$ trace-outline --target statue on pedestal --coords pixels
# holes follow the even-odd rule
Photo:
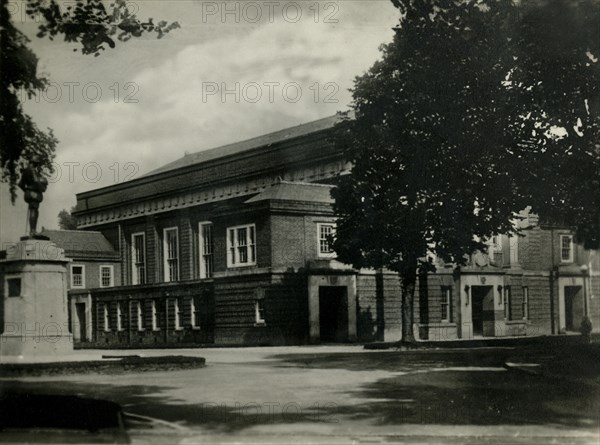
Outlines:
[[[37,234],[37,224],[39,213],[39,205],[43,199],[43,194],[46,190],[48,185],[48,181],[41,172],[41,158],[37,155],[33,155],[30,160],[27,166],[23,171],[20,181],[18,185],[24,192],[24,199],[28,206],[29,234],[31,238],[40,238],[41,236]]]

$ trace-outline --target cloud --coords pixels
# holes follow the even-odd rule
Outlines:
[[[75,193],[121,182],[133,170],[124,168],[129,163],[136,163],[136,177],[191,152],[202,150],[256,136],[331,115],[347,106],[354,77],[368,69],[379,58],[378,45],[390,40],[397,15],[388,2],[376,2],[379,9],[366,2],[347,2],[341,9],[338,23],[317,23],[309,19],[293,23],[280,19],[257,26],[215,26],[212,37],[191,42],[188,29],[183,46],[178,46],[177,34],[170,35],[165,44],[174,50],[169,56],[162,52],[158,58],[145,59],[137,70],[121,69],[123,62],[140,47],[147,49],[147,42],[127,42],[112,59],[107,52],[103,65],[96,60],[68,57],[76,76],[70,77],[59,62],[43,59],[43,63],[51,73],[55,64],[58,75],[52,78],[61,85],[66,79],[74,79],[83,85],[95,81],[103,91],[102,99],[95,103],[79,99],[79,103],[69,104],[64,100],[54,103],[28,104],[35,119],[53,129],[60,142],[56,160],[61,175],[50,186],[42,210],[42,224],[53,227],[59,210],[75,204]],[[115,91],[109,88],[118,82],[119,96],[115,101]],[[124,99],[127,93],[131,94],[137,88],[128,104]],[[128,79],[120,75],[123,70],[132,75]],[[127,80],[134,86],[125,89]]]

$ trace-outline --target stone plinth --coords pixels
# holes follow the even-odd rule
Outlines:
[[[72,353],[73,349],[72,336],[69,332],[67,306],[67,265],[69,260],[65,258],[64,251],[48,240],[32,239],[24,239],[7,247],[6,258],[0,262],[0,287],[2,302],[0,309],[0,362],[10,362],[21,361],[26,362],[47,361],[53,358],[57,361],[61,360],[61,356]]]

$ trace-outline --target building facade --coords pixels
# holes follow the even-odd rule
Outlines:
[[[356,270],[337,261],[329,243],[336,226],[330,191],[339,175],[350,173],[351,166],[328,139],[336,119],[332,117],[227,146],[188,155],[149,174],[125,183],[78,194],[75,214],[80,229],[100,232],[117,251],[113,287],[88,286],[83,290],[71,291],[72,300],[85,305],[85,338],[80,336],[81,347],[147,347],[221,345],[275,345],[400,339],[401,326],[401,294],[397,275],[388,271]],[[420,278],[415,303],[415,332],[418,338],[434,340],[496,336],[533,335],[577,331],[584,315],[588,314],[596,327],[600,321],[600,266],[597,253],[581,250],[568,229],[540,227],[533,215],[527,215],[523,237],[494,236],[487,252],[474,255],[468,266],[460,268],[435,261],[438,270]]]
[[[84,342],[91,341],[94,336],[92,328],[92,301],[88,289],[99,289],[110,288],[121,285],[121,263],[119,254],[101,232],[93,231],[67,230],[44,230],[42,234],[64,251],[65,255],[70,261],[67,267],[67,286],[69,293],[68,315],[70,327],[70,331],[75,342]]]

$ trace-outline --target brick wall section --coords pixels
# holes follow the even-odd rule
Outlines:
[[[271,235],[272,267],[303,267],[307,259],[307,232],[309,228],[306,217],[295,215],[272,215],[270,218],[272,228]]]
[[[554,284],[554,296],[553,309],[551,303],[550,280],[549,276],[523,276],[522,285],[528,287],[529,291],[529,310],[530,316],[527,329],[529,335],[551,334],[551,309],[554,313],[555,323],[555,329],[558,330],[558,287],[556,281]]]
[[[589,286],[591,293],[589,297],[589,302],[590,304],[589,309],[590,317],[592,324],[593,330],[597,332],[600,328],[600,276],[594,276],[590,278],[590,286]]]
[[[193,236],[191,222],[188,210],[180,210],[178,224],[179,232],[179,250],[180,272],[180,280],[188,280],[193,278],[193,263],[192,259],[193,247]]]
[[[187,346],[209,344],[214,342],[214,317],[213,284],[209,281],[184,284],[171,284],[158,287],[140,286],[107,290],[92,290],[92,314],[94,330],[93,341],[80,346],[106,348],[120,348]],[[191,297],[196,299],[196,307],[200,314],[200,327],[195,329],[191,325]],[[108,303],[110,332],[103,331],[101,303]],[[179,302],[181,330],[175,330],[173,306],[174,298]],[[141,302],[144,330],[138,330],[136,307],[135,302]],[[156,305],[159,330],[152,330],[152,300]],[[117,331],[117,306],[120,302],[122,311],[122,331]]]
[[[357,338],[359,342],[368,342],[383,338],[383,330],[382,310],[383,302],[381,296],[384,293],[377,287],[382,284],[376,275],[357,275]]]
[[[272,321],[265,306],[265,325],[255,325],[255,300],[260,297],[266,298],[266,289],[270,287],[271,281],[269,275],[255,275],[253,276],[244,276],[222,279],[215,283],[215,343],[220,344],[244,344],[263,345],[272,344]],[[256,290],[262,288],[262,295]]]
[[[146,217],[145,235],[146,241],[146,256],[145,260],[146,264],[146,279],[148,283],[153,283],[157,282],[158,259],[157,257],[158,253],[157,248],[157,232],[155,226],[155,217],[152,215]]]

